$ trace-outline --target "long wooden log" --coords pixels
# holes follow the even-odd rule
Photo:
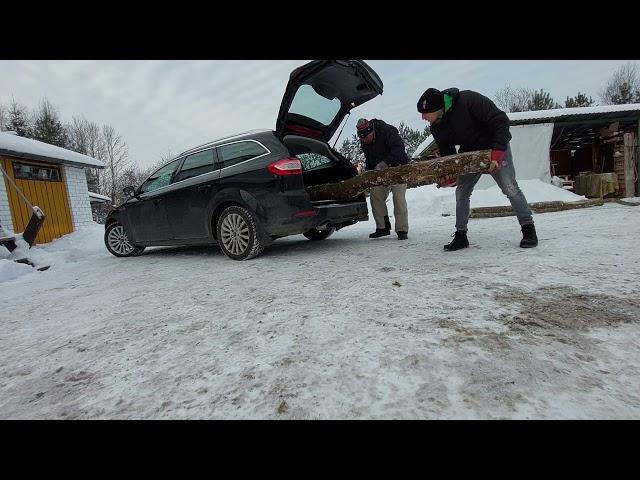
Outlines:
[[[445,177],[471,173],[487,173],[490,165],[490,150],[483,150],[456,154],[425,161],[419,161],[408,164],[381,170],[373,170],[367,171],[355,177],[337,183],[317,185],[308,187],[307,190],[312,200],[348,200],[372,187],[386,185],[407,184],[409,188],[431,184]]]

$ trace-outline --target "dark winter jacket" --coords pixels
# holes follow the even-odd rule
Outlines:
[[[460,145],[459,153],[470,151],[490,149],[505,150],[512,137],[509,131],[509,117],[501,110],[487,97],[474,91],[468,90],[460,91],[456,88],[451,88],[443,91],[443,94],[450,94],[453,98],[453,103],[440,120],[431,124],[430,130],[442,156],[456,153],[455,146]]]
[[[361,147],[366,159],[366,170],[373,170],[383,160],[389,167],[401,165],[409,163],[410,159],[406,153],[404,143],[398,132],[397,128],[378,119],[372,119],[371,122],[374,122],[374,141],[370,144],[363,144],[361,141]]]

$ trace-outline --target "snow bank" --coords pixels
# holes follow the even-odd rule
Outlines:
[[[37,266],[50,265],[56,265],[58,272],[64,265],[87,259],[92,256],[102,256],[107,252],[102,239],[104,234],[104,226],[96,223],[69,234],[47,244],[37,245],[30,249],[27,243],[18,236],[16,239],[17,249],[10,253],[5,247],[0,247],[0,283],[8,281],[27,274],[42,273],[30,266],[16,263],[14,260],[27,257]]]
[[[407,190],[407,200],[411,217],[429,215],[455,214],[455,188],[443,188],[439,189],[434,185],[420,187]],[[584,200],[587,198],[549,184],[545,183],[537,179],[531,180],[520,180],[518,183],[529,203],[555,201],[572,202]],[[487,189],[475,189],[471,197],[471,207],[509,206],[510,202],[497,185]]]

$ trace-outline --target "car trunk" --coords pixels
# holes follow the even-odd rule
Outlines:
[[[356,167],[347,159],[324,142],[306,137],[294,135],[287,135],[282,139],[291,154],[300,158],[303,168],[303,181],[305,189],[311,186],[329,183],[336,183],[353,177],[357,175]],[[365,198],[363,193],[349,201],[341,201],[325,200],[311,202],[315,206],[333,203],[363,202]]]

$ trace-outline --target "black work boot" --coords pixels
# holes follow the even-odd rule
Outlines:
[[[451,251],[458,250],[464,248],[468,248],[469,244],[466,233],[465,231],[456,230],[454,235],[454,239],[448,244],[444,246],[444,251]]]
[[[530,248],[538,246],[538,241],[536,232],[534,224],[529,224],[527,225],[522,225],[521,229],[522,231],[523,237],[520,243],[520,247],[525,248]]]
[[[407,240],[408,238],[408,233],[403,231],[398,231],[397,234],[398,240]]]
[[[375,232],[370,234],[368,238],[378,238],[384,236],[390,235],[391,227],[390,220],[388,216],[385,216],[384,219],[385,224],[385,228],[383,229],[378,229],[377,227]]]

